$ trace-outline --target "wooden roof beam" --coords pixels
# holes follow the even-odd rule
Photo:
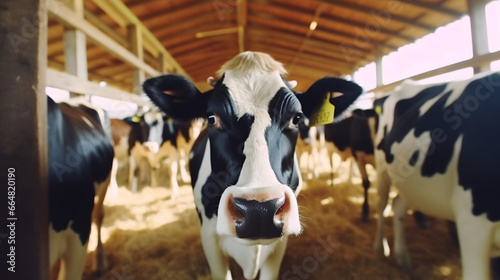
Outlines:
[[[464,13],[443,7],[440,3],[434,4],[424,2],[417,0],[413,0],[411,1],[400,1],[399,3],[403,4],[404,5],[408,5],[423,9],[427,11],[434,12],[438,12],[444,15],[450,16],[454,18],[458,18],[464,15]]]
[[[247,22],[247,0],[238,0],[237,3],[237,15],[238,27],[237,25],[238,31],[238,40],[239,52],[243,52],[245,49],[244,41],[245,35],[245,30]]]
[[[147,27],[143,25],[141,21],[137,17],[121,0],[93,0],[96,4],[118,23],[121,27],[125,27],[129,25],[135,25],[140,26],[141,32],[143,39],[144,48],[148,50],[153,56],[158,57],[160,52],[170,65],[175,68],[177,73],[181,73],[187,75],[182,68]]]
[[[283,6],[279,5],[266,5],[251,3],[251,9],[260,12],[269,13],[274,16],[278,16],[283,17],[284,14],[287,17],[291,17],[299,19],[310,15],[305,13],[305,11],[290,5]],[[367,23],[352,20],[348,19],[344,19],[336,17],[323,13],[321,15],[321,22],[328,21],[326,22],[338,23],[361,28],[365,28]],[[381,27],[377,31],[382,34],[387,35],[398,38],[407,42],[413,42],[414,38],[400,34],[391,30]],[[324,7],[324,3],[319,5],[320,7]]]
[[[323,3],[330,7],[338,7],[347,9],[352,10],[356,12],[366,14],[372,16],[373,9],[362,7],[358,5],[338,0],[309,0],[309,2],[319,4]],[[393,13],[391,15],[391,19],[404,24],[422,29],[428,32],[434,32],[436,28],[434,26],[423,23],[418,22],[413,19],[403,17]],[[287,5],[289,4],[288,0],[273,0]]]

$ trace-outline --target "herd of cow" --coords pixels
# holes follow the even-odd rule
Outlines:
[[[277,279],[289,236],[302,233],[297,196],[303,183],[295,150],[300,129],[320,106],[326,93],[335,108],[336,123],[324,126],[323,137],[343,158],[354,157],[362,176],[365,195],[362,211],[362,221],[368,221],[369,213],[367,191],[370,185],[365,168],[366,163],[373,165],[377,171],[378,219],[374,248],[376,253],[384,254],[384,210],[387,205],[389,188],[395,186],[399,194],[393,201],[395,238],[394,255],[401,268],[412,269],[404,237],[404,219],[410,207],[423,213],[456,222],[462,260],[463,280],[490,279],[490,257],[500,256],[500,188],[496,180],[496,164],[500,154],[500,73],[484,73],[464,81],[428,85],[406,82],[393,92],[378,98],[371,110],[352,110],[352,105],[363,92],[355,83],[339,78],[322,78],[302,93],[293,91],[292,83],[284,79],[286,72],[282,65],[266,54],[255,52],[244,52],[224,64],[218,72],[218,78],[209,80],[213,88],[203,94],[185,77],[171,74],[149,79],[143,85],[144,92],[162,112],[153,111],[121,120],[109,120],[104,111],[85,104],[54,103],[48,96],[49,145],[50,265],[60,262],[59,279],[81,279],[92,220],[97,224],[98,240],[94,269],[98,272],[105,268],[105,257],[99,231],[103,218],[103,202],[108,186],[114,179],[118,162],[129,159],[129,186],[134,192],[138,190],[137,167],[141,161],[147,161],[152,169],[151,185],[157,184],[159,165],[167,159],[173,200],[177,196],[177,172],[186,180],[185,164],[188,160],[196,209],[200,218],[202,244],[213,279],[232,279],[228,260],[233,259],[242,269],[245,279]]]

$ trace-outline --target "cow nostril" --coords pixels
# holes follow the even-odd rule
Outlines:
[[[238,198],[233,198],[229,200],[229,211],[233,217],[233,219],[239,222],[243,222],[245,219],[245,214],[246,214],[248,210],[248,206],[244,203],[245,201],[244,199]]]
[[[277,200],[276,201],[276,207],[277,209],[275,213],[275,216],[279,216],[283,214],[287,210],[288,206],[287,201],[285,195]]]

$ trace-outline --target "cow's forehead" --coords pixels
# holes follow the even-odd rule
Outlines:
[[[269,104],[278,92],[280,88],[286,87],[278,71],[271,72],[261,71],[251,71],[246,73],[227,71],[224,75],[223,83],[228,89],[230,95],[234,101],[237,110],[238,118],[246,114],[251,115],[256,117],[263,114],[268,116]]]

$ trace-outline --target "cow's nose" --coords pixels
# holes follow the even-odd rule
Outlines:
[[[261,202],[256,200],[247,200],[243,198],[233,197],[232,202],[232,206],[229,210],[235,219],[235,224],[236,234],[239,238],[258,239],[278,238],[283,235],[284,219],[282,213],[286,211],[286,196],[275,198]]]

